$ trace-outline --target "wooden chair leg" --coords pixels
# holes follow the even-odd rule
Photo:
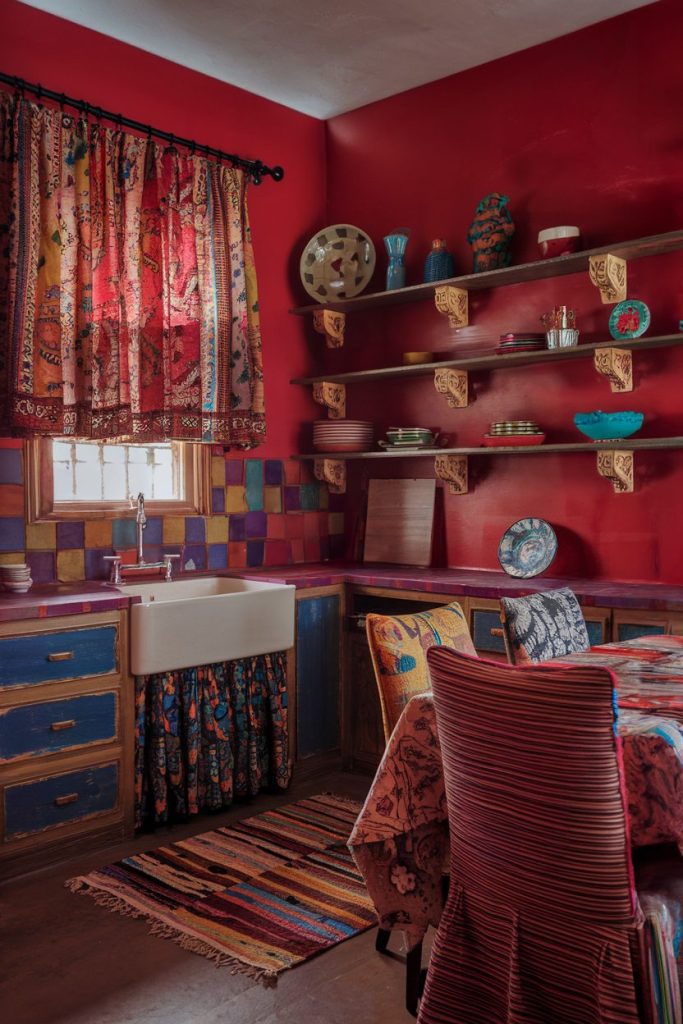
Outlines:
[[[417,1017],[418,1004],[423,984],[421,965],[422,961],[422,942],[419,942],[415,947],[408,952],[406,959],[406,1008],[411,1015]]]
[[[387,954],[387,950],[388,942],[392,931],[380,927],[377,932],[375,946],[377,952]]]

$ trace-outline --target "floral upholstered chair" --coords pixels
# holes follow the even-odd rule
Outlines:
[[[561,588],[518,598],[501,598],[501,618],[508,657],[511,662],[518,665],[546,661],[572,653],[588,650],[590,644],[585,621],[576,596],[569,588]]]
[[[367,636],[381,703],[385,741],[388,741],[405,706],[414,695],[430,690],[430,682],[425,653],[430,647],[442,645],[472,655],[476,654],[462,607],[456,602],[447,605],[408,615],[397,616],[369,614],[366,620]],[[422,943],[418,943],[406,956],[406,1007],[411,1014],[416,1015],[420,983]],[[386,953],[390,931],[380,928],[377,936],[376,947],[379,952]]]

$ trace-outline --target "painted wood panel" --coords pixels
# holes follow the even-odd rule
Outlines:
[[[491,629],[501,630],[500,613],[496,610],[473,609],[472,614],[472,637],[475,648],[479,651],[505,654],[506,652],[503,636],[491,635]]]
[[[616,630],[617,635],[616,639],[622,642],[644,636],[661,635],[668,632],[668,622],[664,620],[660,623],[618,622]]]
[[[90,768],[69,772],[33,781],[8,786],[4,793],[5,815],[5,841],[36,833],[78,820],[111,811],[116,807],[118,799],[118,764],[112,763]]]
[[[117,630],[115,626],[102,626],[88,629],[79,629],[50,633],[37,633],[0,639],[0,687],[7,687],[37,684],[117,672]]]
[[[28,756],[37,756],[113,740],[117,737],[118,697],[116,692],[109,692],[70,697],[62,700],[47,701],[0,710],[0,761],[5,762]]]
[[[300,599],[297,603],[296,675],[297,681],[297,734],[298,756],[302,757],[340,747],[340,718],[339,714],[340,686],[340,598],[337,594]]]

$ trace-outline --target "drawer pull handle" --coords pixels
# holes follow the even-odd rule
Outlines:
[[[503,631],[502,627],[492,627],[489,634],[493,637],[503,637]]]
[[[79,793],[72,793],[66,795],[55,798],[54,802],[56,806],[63,806],[77,802],[79,798]]]
[[[51,723],[50,727],[51,731],[55,731],[56,732],[72,728],[76,725],[76,720],[64,720]]]
[[[58,662],[70,660],[73,660],[75,656],[75,651],[65,651],[63,652],[57,652],[51,653],[47,655],[47,660],[51,662]]]

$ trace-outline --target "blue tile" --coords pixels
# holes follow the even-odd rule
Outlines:
[[[215,514],[220,514],[225,512],[225,488],[212,488],[212,512]]]
[[[134,519],[115,519],[112,523],[112,541],[114,549],[123,549],[134,548],[136,545],[136,523]]]
[[[56,537],[57,550],[74,549],[84,548],[85,543],[84,526],[84,522],[76,521],[57,522]]]
[[[246,536],[246,516],[243,514],[233,514],[229,516],[229,541],[243,541]]]
[[[197,544],[193,545],[185,545],[181,559],[183,569],[187,569],[189,561],[194,563],[194,568],[198,570],[202,570],[206,568],[206,545],[202,544]],[[189,566],[190,571],[193,567]]]
[[[23,551],[25,547],[25,530],[23,517],[0,517],[0,551]]]
[[[149,544],[158,545],[163,544],[163,522],[162,517],[158,516],[147,517],[147,524],[143,534],[143,538],[145,546]]]
[[[21,449],[0,449],[0,484],[23,484],[23,466],[22,453]]]
[[[264,553],[264,541],[251,540],[247,542],[247,566],[251,567],[262,566]]]
[[[213,569],[220,569],[227,568],[227,545],[218,543],[208,545],[208,568]]]
[[[85,578],[89,580],[105,580],[110,579],[111,563],[105,561],[104,556],[113,554],[113,549],[91,549],[85,548]]]
[[[30,566],[31,574],[34,583],[47,583],[56,581],[55,554],[49,551],[29,551],[26,555],[26,562]]]
[[[257,511],[263,509],[263,461],[259,459],[247,459],[245,462],[245,485],[247,506],[250,511]]]
[[[201,517],[190,517],[185,520],[185,538],[187,542],[201,543],[205,542],[206,537],[205,528],[205,520]]]
[[[261,512],[256,511],[246,513],[246,534],[247,538],[265,538],[267,533],[267,516],[265,512]]]
[[[283,468],[281,460],[265,460],[265,483],[268,485],[281,485],[283,480]]]
[[[300,486],[300,509],[310,511],[319,509],[319,487],[317,483],[315,484],[304,484]]]

